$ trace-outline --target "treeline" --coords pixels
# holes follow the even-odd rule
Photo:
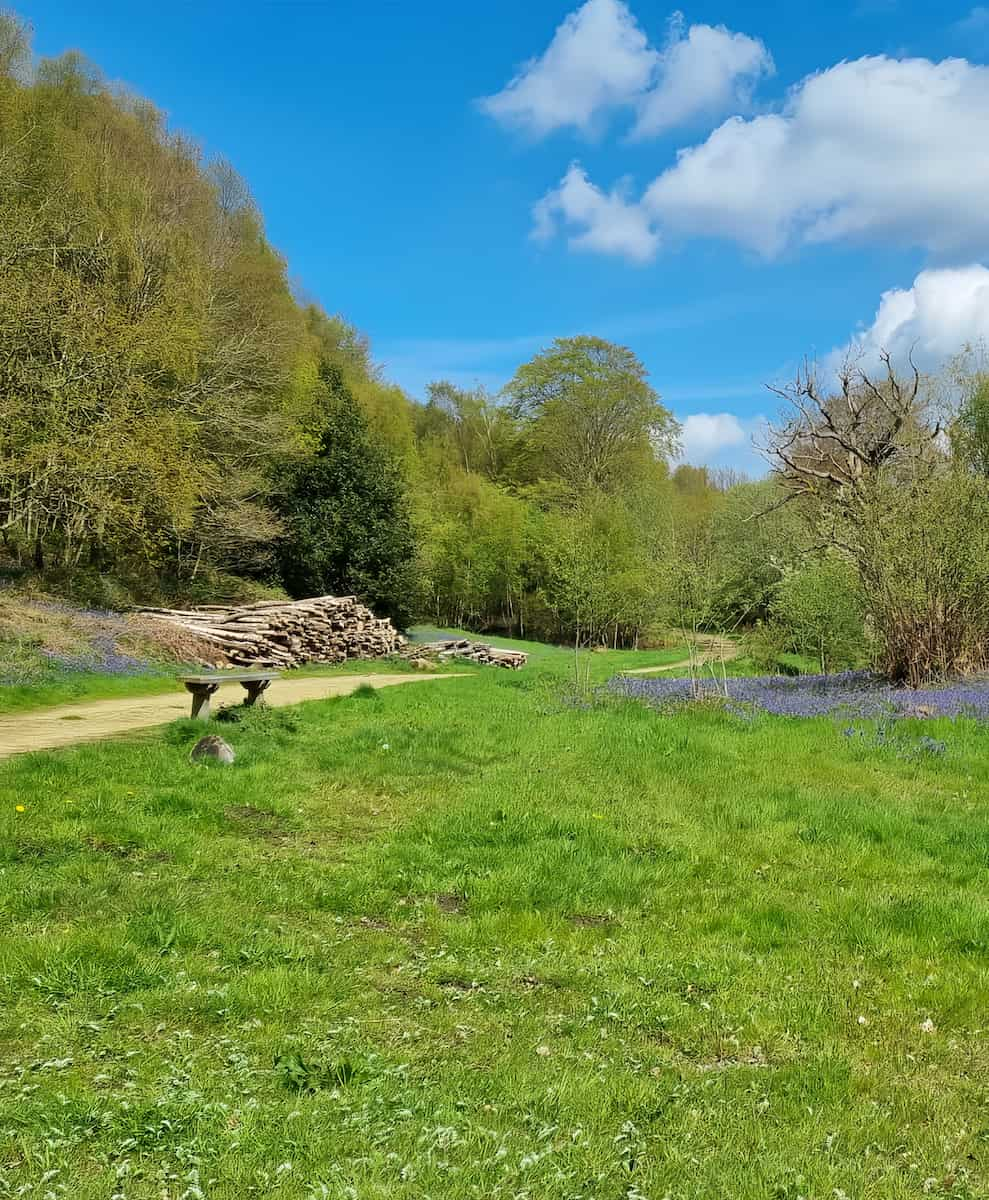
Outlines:
[[[284,509],[301,463],[319,456],[336,426],[348,426],[351,439],[376,434],[384,456],[401,460],[412,448],[411,406],[399,390],[384,383],[373,370],[366,341],[342,321],[295,301],[283,261],[266,241],[260,216],[244,184],[226,162],[204,160],[196,145],[169,130],[156,108],[105,83],[97,71],[75,54],[33,64],[24,27],[10,16],[0,18],[0,526],[8,556],[51,578],[81,581],[90,573],[124,580],[138,595],[159,588],[208,590],[215,572],[272,581],[290,552]],[[396,499],[395,524],[409,523],[404,493]]]
[[[149,103],[110,86],[77,54],[33,63],[24,27],[9,16],[0,21],[0,518],[7,561],[40,575],[48,585],[144,600],[156,594],[202,598],[250,586],[282,586],[291,592],[352,591],[404,624],[420,615],[442,623],[627,643],[669,616],[674,489],[667,466],[678,429],[630,351],[594,338],[562,339],[521,369],[498,399],[438,382],[418,404],[381,378],[363,337],[342,320],[296,300],[250,195],[228,163],[205,160]]]

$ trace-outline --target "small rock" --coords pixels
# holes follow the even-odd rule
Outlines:
[[[920,1028],[922,1032],[932,1034],[936,1032],[936,1025],[929,1017],[921,1023]]]
[[[200,739],[193,748],[190,754],[190,761],[195,762],[211,759],[224,764],[232,764],[236,758],[233,748],[219,736],[209,735]]]

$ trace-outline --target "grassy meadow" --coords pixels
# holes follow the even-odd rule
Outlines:
[[[989,1194],[989,810],[989,731],[973,722],[900,722],[895,740],[845,736],[837,722],[733,717],[710,706],[664,715],[629,702],[575,700],[568,689],[569,655],[548,649],[519,674],[488,669],[440,686],[397,688],[254,714],[220,729],[239,754],[233,768],[191,767],[187,752],[202,728],[185,721],[139,738],[0,762],[0,1195],[99,1200],[501,1198],[505,1200],[850,1200],[931,1196],[971,1200]],[[599,683],[631,659],[596,653],[586,663]],[[924,752],[924,734],[945,742],[943,753]]]

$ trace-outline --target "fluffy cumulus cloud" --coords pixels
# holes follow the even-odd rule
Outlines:
[[[884,241],[950,255],[982,253],[989,239],[989,208],[983,199],[989,186],[989,155],[985,151],[985,132],[989,124],[989,69],[957,58],[936,63],[923,59],[896,60],[879,55],[843,63],[806,79],[792,91],[781,112],[726,121],[701,144],[681,151],[676,162],[653,181],[637,204],[626,195],[619,215],[624,226],[632,219],[628,209],[639,208],[645,228],[659,237],[665,234],[723,237],[770,257],[792,245],[857,240]],[[604,248],[609,244],[607,212],[596,208],[585,217],[563,205],[562,195],[555,211],[571,227],[574,244]]]
[[[881,351],[888,351],[896,362],[903,363],[911,353],[919,367],[936,368],[966,345],[989,344],[989,268],[978,263],[958,268],[925,270],[918,275],[910,288],[890,290],[883,294],[874,322],[831,356],[831,364],[835,366],[849,356],[867,369],[876,367]]]
[[[502,91],[479,102],[483,110],[498,120],[540,136],[570,125],[585,133],[592,131],[601,115],[618,106],[627,105],[648,87],[659,58],[622,0],[589,0],[579,9],[566,17],[542,56],[527,63]]]
[[[720,115],[731,109],[748,105],[752,87],[761,76],[773,73],[772,57],[761,41],[719,26],[695,25],[685,30],[681,19],[671,23],[671,35],[662,57],[654,86],[639,101],[639,112],[633,136],[639,138],[655,135],[688,122],[702,114]]]
[[[626,199],[626,188],[620,185],[607,194],[591,184],[582,168],[574,162],[570,167],[559,186],[541,199],[535,207],[533,235],[537,240],[547,240],[554,235],[560,222],[574,229],[568,243],[575,249],[617,255],[638,263],[648,262],[654,257],[660,240],[639,204]]]
[[[682,423],[681,446],[681,458],[690,463],[706,463],[728,449],[733,449],[748,444],[749,436],[738,417],[730,413],[724,412],[716,414],[698,413],[687,416]]]
[[[753,477],[760,477],[766,473],[766,462],[756,446],[764,437],[767,419],[763,416],[741,418],[730,412],[697,412],[682,418],[681,447],[679,461],[695,466],[708,466],[714,468],[729,468]]]
[[[502,91],[479,102],[482,109],[500,122],[520,128],[537,137],[568,126],[586,134],[595,132],[614,109],[629,108],[637,113],[633,137],[651,136],[703,115],[718,116],[745,103],[757,77],[772,70],[772,59],[762,42],[718,26],[696,25],[686,29],[680,14],[675,14],[663,49],[654,48],[623,0],[589,0],[565,18],[543,55],[527,63]]]

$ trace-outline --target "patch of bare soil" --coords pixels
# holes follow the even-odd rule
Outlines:
[[[247,835],[270,839],[279,839],[287,835],[289,831],[277,814],[248,805],[232,806],[224,810],[225,818]]]
[[[164,851],[151,851],[133,842],[119,843],[96,836],[89,836],[84,839],[86,845],[91,849],[119,859],[144,861],[164,863],[172,860],[172,856]]]
[[[569,919],[571,923],[579,927],[605,927],[617,924],[616,918],[611,914],[572,914]]]
[[[364,916],[359,919],[358,924],[363,928],[372,930],[378,932],[391,932],[393,927],[386,921],[381,919]]]
[[[438,908],[445,914],[450,915],[465,915],[467,906],[466,899],[463,895],[456,893],[440,893],[434,898]]]

